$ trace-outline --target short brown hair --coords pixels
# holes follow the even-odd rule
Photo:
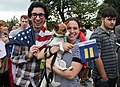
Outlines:
[[[0,20],[0,26],[2,26],[6,27],[7,25],[7,24],[4,20]]]
[[[22,19],[22,18],[30,20],[28,19],[30,18],[26,15],[22,15],[20,18],[20,22]]]

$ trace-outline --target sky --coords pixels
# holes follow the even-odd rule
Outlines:
[[[21,15],[27,15],[27,10],[30,4],[31,4],[30,0],[0,0],[0,20],[6,20],[4,21],[11,20],[11,17],[12,19],[14,15],[19,21]],[[101,2],[104,0],[99,0],[97,1]]]
[[[14,16],[19,19],[20,19],[20,16],[23,15],[27,15],[27,10],[31,2],[29,1],[31,0],[0,0],[0,20],[6,20],[4,21],[11,20],[12,17],[13,19],[13,15]]]

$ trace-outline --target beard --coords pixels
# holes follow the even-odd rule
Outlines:
[[[113,30],[114,29],[114,25],[108,26],[104,23],[104,25],[105,29],[109,30]]]

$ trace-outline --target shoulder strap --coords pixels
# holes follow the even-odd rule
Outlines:
[[[51,62],[51,70],[55,62],[57,55],[57,53],[55,53],[53,58]]]
[[[46,58],[47,52],[46,52],[48,47],[46,47],[44,51],[44,58],[40,61],[40,63],[41,61],[40,66],[41,77],[40,86],[45,75],[46,82],[47,80],[46,67]]]
[[[47,87],[49,87],[49,83],[51,83],[53,79],[53,71],[49,73],[51,74],[47,75],[46,68],[46,60],[47,56],[46,58],[47,53],[47,49],[49,49],[49,46],[47,46],[44,51],[44,57],[41,61],[40,68],[42,74],[41,75],[41,79],[40,84],[41,84],[44,77],[44,75],[47,82]],[[56,53],[52,55],[54,55],[54,56],[51,63],[51,70],[53,66],[56,59],[57,53]]]

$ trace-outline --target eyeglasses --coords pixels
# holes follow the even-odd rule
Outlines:
[[[37,18],[35,17],[39,16],[39,18],[44,18],[45,16],[45,14],[41,13],[31,13],[32,15],[32,17]]]

